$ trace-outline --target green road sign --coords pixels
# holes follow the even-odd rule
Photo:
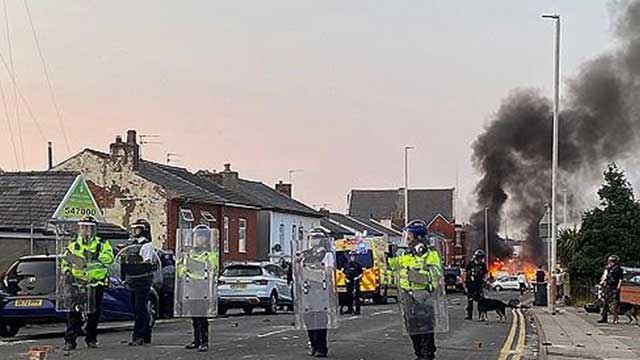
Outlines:
[[[102,215],[99,208],[84,179],[80,176],[78,176],[60,204],[53,217],[53,218],[63,220],[75,220],[80,219],[85,216],[91,216],[95,217],[97,221],[103,221]]]

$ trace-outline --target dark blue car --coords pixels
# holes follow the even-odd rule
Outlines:
[[[61,322],[65,320],[66,314],[55,311],[55,255],[38,255],[22,257],[10,267],[2,280],[3,284],[0,291],[0,337],[11,337],[16,335],[21,327],[27,324]],[[111,274],[109,287],[104,290],[102,320],[106,321],[117,320],[128,320],[133,319],[133,306],[131,293],[117,274]],[[154,325],[159,313],[159,298],[157,292],[153,289],[148,306],[151,311],[151,324]]]

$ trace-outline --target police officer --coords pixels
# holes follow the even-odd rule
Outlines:
[[[207,274],[195,270],[198,268],[212,270],[213,276],[217,276],[218,262],[218,251],[212,250],[210,234],[210,231],[198,231],[196,227],[194,230],[194,247],[186,254],[192,266],[186,267],[183,262],[179,264],[177,269],[179,278],[189,277],[193,281],[207,281]],[[207,352],[209,340],[209,327],[208,318],[204,316],[191,317],[194,337],[193,341],[185,346],[186,349],[197,349],[198,352]],[[195,266],[194,263],[199,263],[203,265]]]
[[[465,283],[468,302],[466,309],[467,315],[464,320],[472,320],[473,314],[474,301],[478,302],[484,295],[483,289],[484,289],[488,272],[487,266],[485,261],[486,255],[482,249],[475,250],[475,252],[471,261],[466,265]]]
[[[616,255],[611,255],[608,259],[603,278],[600,284],[603,292],[604,302],[599,323],[608,323],[608,313],[613,313],[613,323],[618,325],[618,305],[620,298],[620,293],[623,275],[623,270],[619,264],[619,257]]]
[[[124,270],[126,283],[131,289],[134,301],[134,327],[129,346],[142,346],[140,345],[151,343],[152,330],[150,326],[150,313],[147,305],[154,280],[154,274],[158,269],[158,258],[152,244],[151,227],[148,221],[141,219],[137,219],[131,226],[131,240],[133,253],[128,255],[131,259]]]
[[[101,239],[96,235],[96,220],[89,215],[78,222],[78,234],[75,240],[69,243],[61,258],[61,266],[67,278],[75,286],[85,286],[89,287],[94,297],[95,310],[86,316],[85,337],[85,342],[88,348],[98,348],[97,327],[101,312],[104,286],[108,285],[108,268],[113,262],[114,257],[112,248],[108,242]],[[83,330],[84,317],[82,312],[77,308],[68,313],[66,331],[64,336],[65,344],[63,350],[68,351],[76,350],[77,344],[76,340]],[[80,266],[73,262],[67,261],[70,256],[83,261],[86,265]]]
[[[356,251],[353,250],[349,252],[348,258],[349,258],[348,262],[343,270],[346,280],[346,288],[347,314],[354,314],[354,309],[353,305],[355,300],[355,315],[360,315],[361,311],[362,296],[360,286],[360,281],[363,275],[363,269],[357,260],[357,256]]]
[[[434,333],[448,331],[448,317],[444,287],[444,274],[440,256],[437,250],[430,245],[427,236],[427,227],[424,221],[417,220],[409,223],[405,229],[405,253],[397,257],[390,259],[390,264],[398,279],[400,301],[403,315],[404,324],[413,344],[413,348],[418,360],[430,360],[435,359],[436,347]]]

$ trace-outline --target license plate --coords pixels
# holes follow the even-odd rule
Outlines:
[[[44,304],[42,299],[17,299],[15,302],[15,306],[18,307],[40,307]]]
[[[234,290],[239,290],[244,289],[248,286],[245,284],[233,284],[229,287]]]

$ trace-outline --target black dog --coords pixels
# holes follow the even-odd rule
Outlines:
[[[478,310],[480,318],[480,321],[487,321],[487,313],[490,311],[495,311],[497,315],[498,321],[505,321],[507,317],[506,314],[506,307],[518,307],[511,304],[507,304],[502,301],[497,299],[485,298],[479,298],[478,301]]]
[[[626,315],[629,319],[629,324],[633,324],[640,325],[639,323],[640,309],[640,305],[620,302],[618,306],[618,311],[619,315]]]

